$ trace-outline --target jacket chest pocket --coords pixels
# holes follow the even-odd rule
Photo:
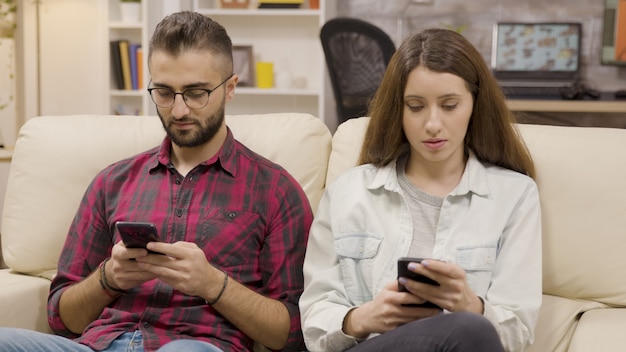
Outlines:
[[[457,250],[457,264],[466,271],[469,286],[479,295],[483,297],[485,296],[491,280],[496,263],[497,251],[497,243],[490,244],[459,247]]]
[[[382,241],[382,237],[371,234],[356,233],[358,234],[343,234],[336,237],[334,242],[335,250],[337,254],[343,278],[344,285],[349,298],[356,304],[360,304],[372,300],[374,261],[379,251],[380,245]]]

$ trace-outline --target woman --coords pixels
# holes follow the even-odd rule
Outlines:
[[[506,106],[504,96],[479,52],[460,34],[446,29],[429,29],[406,38],[393,57],[369,110],[370,119],[358,166],[344,174],[329,186],[319,206],[311,230],[304,267],[305,289],[300,301],[303,331],[308,349],[314,351],[460,351],[521,351],[531,343],[541,299],[541,240],[540,207],[532,159],[514,126],[514,117]],[[434,280],[438,286],[397,276],[397,260],[401,257],[430,258],[421,262],[413,260],[403,268]],[[435,308],[406,306],[426,302],[433,304]]]

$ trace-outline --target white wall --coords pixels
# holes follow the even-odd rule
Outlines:
[[[40,114],[47,115],[89,113],[100,114],[107,111],[102,98],[108,88],[101,82],[105,82],[103,72],[109,63],[103,43],[105,23],[102,14],[104,8],[100,0],[40,0],[39,21]]]
[[[18,74],[22,75],[18,87],[20,98],[18,102],[18,125],[35,116],[50,115],[88,113],[99,114],[106,113],[107,108],[102,97],[106,95],[105,78],[105,69],[109,62],[103,44],[105,26],[103,13],[105,2],[100,0],[39,0],[39,2],[25,1],[20,2],[21,20],[24,28],[18,28],[18,36],[23,44],[18,50]]]
[[[6,146],[13,146],[15,143],[17,129],[15,93],[16,92],[15,79],[15,44],[13,38],[0,38],[0,145]]]

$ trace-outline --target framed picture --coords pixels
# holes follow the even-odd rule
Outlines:
[[[233,59],[234,71],[239,77],[238,85],[244,87],[254,87],[255,85],[254,77],[255,77],[254,71],[254,67],[253,50],[251,45],[233,45]]]
[[[249,5],[249,0],[220,0],[221,9],[222,8],[247,8]]]

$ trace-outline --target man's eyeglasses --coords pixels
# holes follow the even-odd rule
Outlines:
[[[182,92],[175,92],[169,88],[147,88],[153,102],[159,107],[164,108],[169,108],[174,104],[176,95],[182,95],[183,100],[188,107],[192,109],[199,109],[205,107],[208,103],[210,94],[229,80],[234,74],[234,72],[223,81],[211,90],[209,89],[195,88],[187,89]]]

